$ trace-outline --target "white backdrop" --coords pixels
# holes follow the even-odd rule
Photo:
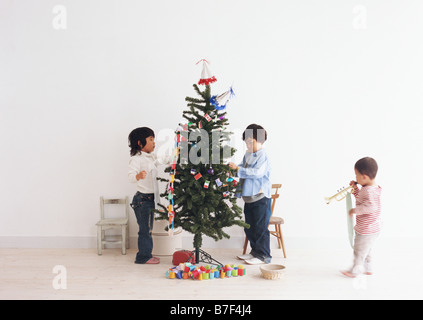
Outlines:
[[[384,235],[391,237],[420,236],[423,217],[420,201],[423,155],[422,146],[423,32],[423,3],[419,1],[380,0],[364,1],[337,0],[305,1],[164,0],[160,1],[46,0],[0,0],[0,246],[94,246],[100,196],[132,196],[136,189],[127,180],[128,150],[127,137],[132,128],[149,125],[158,134],[174,129],[180,120],[187,95],[194,96],[192,84],[198,81],[201,71],[197,61],[206,57],[218,81],[212,88],[214,93],[221,93],[233,84],[236,95],[228,108],[230,127],[238,136],[249,123],[259,123],[267,129],[269,138],[265,146],[272,162],[272,181],[284,184],[275,214],[285,218],[285,237],[346,237],[344,203],[326,205],[323,199],[354,178],[353,164],[361,157],[372,156],[379,162],[378,182],[383,187]],[[231,227],[234,247],[241,244],[242,229]],[[131,237],[136,237],[136,220],[131,216]],[[158,149],[166,141],[157,139]]]

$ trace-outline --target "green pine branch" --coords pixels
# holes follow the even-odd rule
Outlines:
[[[203,129],[209,133],[209,144],[200,148],[206,154],[201,154],[200,163],[195,165],[191,163],[185,164],[181,163],[181,152],[177,161],[173,195],[175,216],[173,225],[194,234],[194,247],[201,247],[203,234],[217,241],[230,236],[222,229],[235,225],[245,228],[249,227],[242,219],[242,210],[237,204],[237,200],[235,196],[236,188],[233,181],[226,181],[228,176],[232,176],[232,172],[225,163],[224,154],[234,155],[236,149],[222,143],[230,141],[230,137],[233,133],[227,131],[225,127],[229,124],[225,112],[220,113],[210,104],[211,86],[206,86],[202,92],[198,85],[194,84],[193,87],[199,98],[186,97],[187,109],[182,112],[182,116],[190,123],[186,137],[197,128],[200,121]],[[167,206],[159,204],[160,209],[156,210],[158,219],[168,220]],[[208,173],[212,153],[218,151],[220,155],[219,164],[212,164],[213,174]],[[188,155],[192,148],[201,143],[200,138],[196,141],[179,145],[183,148],[188,148]],[[212,132],[220,130],[219,145],[213,145]],[[201,172],[202,178],[196,180],[190,170],[195,170],[196,174]],[[169,189],[159,195],[168,202]],[[205,114],[214,115],[214,119],[209,122],[204,119]],[[204,187],[205,181],[210,181],[208,189]],[[216,179],[220,179],[222,186],[217,186]],[[171,172],[171,167],[167,167],[165,172]],[[168,179],[158,178],[163,182],[168,182]],[[227,191],[227,196],[222,195]],[[224,115],[223,120],[219,118]]]

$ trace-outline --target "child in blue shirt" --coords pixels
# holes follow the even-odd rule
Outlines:
[[[270,170],[270,163],[266,153],[263,148],[263,144],[267,139],[267,134],[265,130],[262,126],[255,124],[250,124],[243,133],[243,138],[247,147],[247,151],[243,158],[242,163],[238,166],[231,162],[229,166],[232,170],[236,170],[240,181],[241,192],[238,197],[242,196],[245,203],[244,208],[245,220],[251,227],[244,229],[252,249],[249,254],[238,256],[239,259],[244,260],[248,264],[255,264],[270,263],[272,258],[270,252],[270,234],[268,228],[271,215],[271,193]]]

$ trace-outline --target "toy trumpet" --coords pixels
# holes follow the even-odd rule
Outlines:
[[[326,203],[328,204],[334,200],[340,201],[346,198],[347,194],[352,192],[353,186],[347,186],[349,187],[344,187],[340,189],[339,189],[337,193],[330,197],[325,197]],[[357,184],[356,181],[355,184]]]

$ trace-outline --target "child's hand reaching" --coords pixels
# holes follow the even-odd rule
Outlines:
[[[145,178],[147,174],[148,173],[144,170],[145,171],[142,171],[138,174],[136,176],[137,181],[141,179],[145,179]]]
[[[352,218],[355,213],[355,208],[351,208],[353,209],[350,209],[349,214],[350,218],[351,216]]]
[[[229,162],[228,167],[229,165],[230,169],[234,170],[238,170],[238,166],[232,162]]]

